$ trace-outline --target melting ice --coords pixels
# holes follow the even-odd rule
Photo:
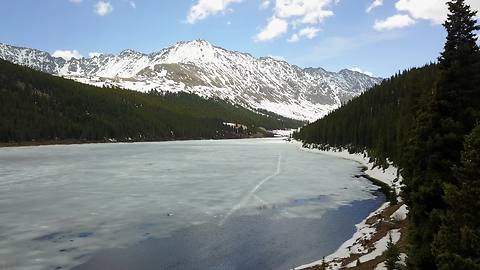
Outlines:
[[[95,144],[6,148],[0,149],[0,269],[67,269],[86,262],[100,250],[125,247],[149,239],[164,238],[181,229],[204,224],[221,227],[236,217],[253,217],[268,214],[276,220],[303,219],[319,220],[328,211],[353,202],[372,199],[374,187],[367,180],[352,177],[359,172],[358,164],[352,161],[339,159],[300,150],[297,146],[277,139],[192,141],[124,144]]]

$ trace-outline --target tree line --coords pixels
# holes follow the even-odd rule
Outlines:
[[[436,63],[413,69],[397,74],[323,118],[301,129],[294,137],[308,143],[318,144],[322,148],[337,147],[346,148],[353,152],[366,152],[381,166],[387,166],[387,159],[399,167],[405,183],[402,195],[409,208],[408,247],[407,268],[412,269],[471,270],[480,269],[480,63],[480,53],[476,34],[480,29],[477,23],[476,14],[463,0],[448,1],[449,14],[444,26],[447,33],[444,49]]]

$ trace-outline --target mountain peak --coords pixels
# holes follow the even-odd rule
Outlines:
[[[122,51],[121,51],[119,55],[120,56],[136,55],[143,55],[143,53],[136,51],[132,49],[126,49]]]
[[[193,39],[195,40],[179,41],[172,47],[184,46],[187,45],[192,46],[190,45],[203,46],[213,46],[210,42],[204,39]]]
[[[348,69],[343,69],[339,71],[339,73],[344,74],[363,74],[367,75],[366,74],[356,70]]]
[[[201,39],[196,39],[189,42],[199,43],[202,44],[211,45],[211,44],[208,40],[204,39],[203,39],[199,38]]]
[[[343,69],[339,71],[340,74],[351,75],[361,75],[368,76],[374,78],[375,78],[372,73],[360,70],[361,69],[355,68],[353,69]]]
[[[381,81],[382,80],[351,71],[343,70],[338,73],[326,71],[320,68],[310,68],[304,69],[272,57],[256,58],[246,53],[231,51],[218,47],[203,39],[179,42],[156,53],[146,54],[129,49],[117,55],[108,54],[97,57],[66,61],[41,51],[0,45],[0,58],[19,64],[24,65],[52,74],[99,86],[108,85],[145,92],[152,90],[195,93],[203,97],[217,97],[256,110],[267,110],[286,117],[304,120],[314,120],[322,116]]]
[[[182,41],[178,42],[173,46],[163,50],[160,53],[163,59],[168,63],[190,63],[207,62],[209,63],[215,61],[217,48],[207,41],[202,39],[195,40],[187,41]]]

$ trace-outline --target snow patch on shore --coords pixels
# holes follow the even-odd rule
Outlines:
[[[348,150],[321,150],[317,148],[313,147],[307,148],[302,146],[301,142],[295,141],[294,143],[298,144],[302,150],[313,152],[344,159],[352,160],[357,162],[366,167],[368,169],[364,172],[371,177],[381,181],[393,187],[399,179],[397,176],[398,170],[395,166],[390,163],[390,165],[388,168],[384,169],[377,166],[372,162],[370,160],[367,153],[349,153]]]
[[[389,240],[389,234],[388,234],[382,238],[376,242],[375,241],[374,249],[368,253],[364,255],[359,258],[360,262],[366,262],[374,259],[377,257],[382,255],[387,249],[387,244]],[[395,245],[400,239],[400,235],[401,236],[400,230],[396,229],[390,231],[390,232],[392,236],[392,241]],[[349,268],[356,266],[356,261],[353,262],[347,265],[348,269]]]
[[[370,240],[377,231],[375,225],[368,225],[367,220],[381,213],[389,206],[389,202],[385,202],[380,208],[373,212],[361,222],[356,225],[357,230],[350,239],[346,241],[333,253],[325,257],[325,261],[330,265],[328,269],[335,270],[344,269],[356,266],[356,261],[342,267],[341,260],[351,257],[352,254],[365,254],[360,257],[360,261],[364,262],[372,260],[381,255],[385,252],[387,244],[389,238],[389,234],[374,243],[374,249],[369,249],[362,244],[366,240]],[[369,176],[385,183],[394,188],[397,194],[400,193],[403,179],[399,173],[398,168],[394,166],[389,162],[390,166],[385,169],[377,166],[371,161],[366,152],[362,153],[350,153],[346,150],[328,150],[330,151],[321,150],[315,147],[303,147],[302,143],[298,141],[292,141],[302,150],[331,156],[344,159],[356,161],[367,168],[364,172]],[[403,205],[391,215],[392,220],[400,221],[406,219],[408,211],[407,206]],[[322,264],[323,259],[321,259],[310,263],[293,268],[295,269],[303,269]],[[398,242],[401,236],[400,230],[395,229],[388,232],[392,234],[392,239],[394,243]],[[376,267],[383,270],[381,263]],[[402,202],[399,196],[397,201]]]
[[[402,205],[401,207],[390,216],[393,220],[397,221],[401,221],[406,219],[407,218],[408,210],[406,205]]]
[[[293,133],[294,132],[298,130],[296,129],[287,129],[283,130],[272,130],[272,131],[276,136],[283,137],[290,137]]]

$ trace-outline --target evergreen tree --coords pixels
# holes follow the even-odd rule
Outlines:
[[[447,34],[447,38],[444,49],[439,60],[442,75],[437,96],[439,111],[443,114],[455,120],[460,118],[464,134],[469,132],[476,124],[478,115],[474,112],[479,109],[480,105],[479,85],[480,81],[480,55],[479,48],[477,44],[477,37],[475,32],[480,30],[480,25],[477,25],[476,15],[478,11],[472,11],[470,7],[462,0],[455,0],[448,3],[450,13],[447,20],[444,24]]]
[[[457,181],[454,174],[453,167],[459,163],[465,135],[469,133],[476,121],[476,111],[479,106],[478,75],[479,71],[479,52],[474,31],[479,29],[474,18],[475,14],[462,0],[448,2],[450,13],[444,25],[447,31],[447,39],[443,53],[439,59],[440,79],[433,91],[424,109],[420,111],[417,117],[417,123],[413,133],[405,159],[403,174],[406,182],[405,195],[406,201],[411,210],[409,214],[411,226],[409,238],[410,246],[408,265],[413,269],[436,269],[435,257],[432,251],[432,243],[441,223],[443,213],[447,207],[443,197],[445,184],[455,185]]]
[[[389,233],[389,240],[387,243],[387,249],[385,253],[385,257],[386,257],[385,263],[387,270],[397,270],[399,269],[400,253],[398,248],[393,242],[391,233]]]
[[[395,188],[390,188],[389,201],[390,205],[394,205],[398,204],[397,194]]]
[[[450,184],[446,184],[446,201],[449,207],[445,214],[440,230],[435,240],[434,248],[438,269],[445,270],[476,270],[480,269],[480,177],[480,125],[478,125],[467,138],[465,144],[465,150],[462,155],[461,164],[455,170],[457,178],[460,181],[458,186]]]

